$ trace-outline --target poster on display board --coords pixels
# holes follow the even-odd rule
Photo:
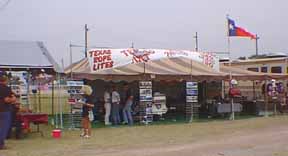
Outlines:
[[[71,96],[67,99],[67,103],[69,103],[71,105],[72,113],[81,112],[82,110],[82,108],[83,102],[81,101],[83,97],[81,91],[81,89],[84,84],[84,82],[82,81],[77,81],[79,80],[75,81],[71,80],[72,81],[67,81],[66,84],[68,88],[67,89],[67,93]]]
[[[192,103],[191,102],[195,103],[198,102],[198,97],[196,96],[186,96],[186,102]]]
[[[219,59],[214,53],[206,52],[199,52],[187,50],[180,50],[158,49],[141,49],[128,48],[124,49],[92,49],[87,52],[91,73],[96,72],[100,70],[113,68],[123,66],[129,64],[147,62],[150,60],[155,60],[163,58],[184,57],[204,64],[212,68],[217,71],[219,71]]]
[[[198,82],[186,82],[186,102],[189,103],[194,102],[192,103],[197,103],[198,101]]]
[[[186,88],[189,89],[198,89],[198,83],[196,82],[186,82]]]
[[[139,84],[139,95],[140,101],[152,101],[153,97],[152,99],[152,82],[150,81],[140,81]]]
[[[198,96],[198,89],[186,89],[186,95]]]

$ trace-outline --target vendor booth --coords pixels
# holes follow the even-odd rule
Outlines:
[[[103,95],[103,90],[104,86],[110,83],[118,85],[119,90],[121,90],[121,83],[128,82],[133,88],[135,94],[137,94],[135,103],[138,103],[139,111],[138,115],[134,115],[135,119],[147,124],[152,120],[156,120],[166,118],[174,114],[180,114],[188,120],[192,121],[193,113],[198,116],[199,109],[205,97],[203,88],[205,84],[212,82],[220,82],[227,77],[227,74],[219,72],[219,62],[217,57],[213,53],[196,52],[183,50],[143,49],[93,49],[88,52],[88,57],[76,63],[65,69],[65,73],[72,75],[74,79],[88,79],[93,88],[95,88],[95,94],[100,100]],[[214,88],[215,94],[221,94],[221,85],[217,85],[220,86]]]
[[[211,53],[196,52],[190,51],[154,49],[93,49],[88,52],[88,57],[80,61],[73,64],[65,70],[65,73],[73,75],[73,78],[82,79],[88,79],[91,85],[96,89],[95,94],[101,102],[103,94],[102,88],[106,85],[112,84],[117,84],[121,91],[121,83],[129,82],[137,94],[135,103],[139,105],[146,114],[138,116],[138,120],[146,123],[156,119],[167,118],[180,114],[184,115],[187,120],[192,121],[194,115],[209,117],[213,112],[222,113],[231,113],[231,101],[225,98],[225,88],[230,87],[229,83],[225,86],[225,82],[229,82],[233,77],[233,79],[244,81],[265,81],[273,78],[278,79],[285,79],[288,75],[278,74],[259,73],[243,70],[238,68],[219,65],[219,61],[215,55]],[[252,106],[247,103],[254,101],[245,100],[245,96],[235,97],[235,105],[233,109],[240,112],[247,111]],[[103,112],[103,104],[99,103],[96,107]],[[267,107],[264,101],[263,104],[257,104],[264,108]],[[217,104],[216,111],[214,106],[208,103],[212,103]],[[157,105],[164,110],[157,111]],[[255,113],[260,109],[256,108],[252,110]],[[219,101],[223,104],[227,103],[227,106],[220,104],[218,108]],[[148,86],[142,85],[149,84]]]

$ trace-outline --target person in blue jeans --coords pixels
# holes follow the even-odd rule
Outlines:
[[[16,102],[16,98],[12,91],[10,87],[7,86],[8,78],[6,73],[2,71],[0,71],[0,150],[6,149],[5,144],[5,140],[7,136],[12,123],[12,116],[11,118],[12,112],[11,114],[12,108],[12,104]]]
[[[121,99],[120,101],[120,96],[116,89],[116,86],[113,86],[112,89],[111,99],[112,103],[112,113],[113,125],[118,125],[120,122],[120,116],[119,111],[120,103]]]
[[[133,118],[131,113],[132,109],[131,108],[133,104],[134,97],[131,90],[128,85],[129,84],[125,84],[124,87],[125,94],[124,101],[125,99],[124,103],[123,112],[122,110],[123,116],[123,124],[126,124],[133,125]]]

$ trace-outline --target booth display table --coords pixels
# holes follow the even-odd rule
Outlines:
[[[36,125],[37,127],[37,131],[35,132],[40,133],[41,133],[41,136],[43,136],[43,132],[39,130],[41,129],[40,128],[39,125],[42,124],[48,124],[48,114],[42,113],[18,113],[16,117],[18,121],[20,121],[22,125],[22,129],[28,129],[29,131],[30,127],[30,123],[32,123]]]

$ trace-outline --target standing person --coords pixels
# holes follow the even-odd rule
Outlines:
[[[89,111],[92,111],[92,109],[94,106],[93,101],[91,95],[93,91],[92,90],[90,86],[86,85],[85,85],[81,88],[81,92],[84,94],[83,97],[84,102],[82,108],[82,121],[83,133],[79,136],[86,138],[90,138],[91,136],[91,122],[89,118]]]
[[[22,128],[21,121],[17,119],[17,114],[19,113],[20,109],[20,104],[21,103],[17,102],[16,103],[12,105],[11,110],[11,123],[10,128],[8,132],[7,139],[11,138],[12,134],[12,130],[14,126],[15,128],[15,133],[16,139],[20,139],[21,133]],[[17,99],[17,96],[16,97]]]
[[[118,125],[120,122],[119,105],[120,107],[120,96],[116,89],[116,86],[113,86],[112,89],[112,98],[111,96],[112,100],[111,98],[112,104],[112,115],[113,123],[114,125]]]
[[[12,91],[10,87],[7,86],[8,80],[7,74],[4,72],[0,71],[0,150],[5,149],[5,142],[4,142],[7,136],[9,129],[11,125],[11,108],[12,104],[16,102],[16,98]]]
[[[105,116],[104,122],[105,120],[105,125],[111,125],[110,120],[109,122],[111,111],[111,97],[110,88],[107,86],[105,86],[104,99]]]
[[[123,121],[124,119],[123,123],[126,124],[133,125],[133,118],[131,113],[132,109],[131,108],[133,103],[134,97],[131,90],[128,85],[129,84],[125,84],[124,87],[125,95],[123,113]]]

